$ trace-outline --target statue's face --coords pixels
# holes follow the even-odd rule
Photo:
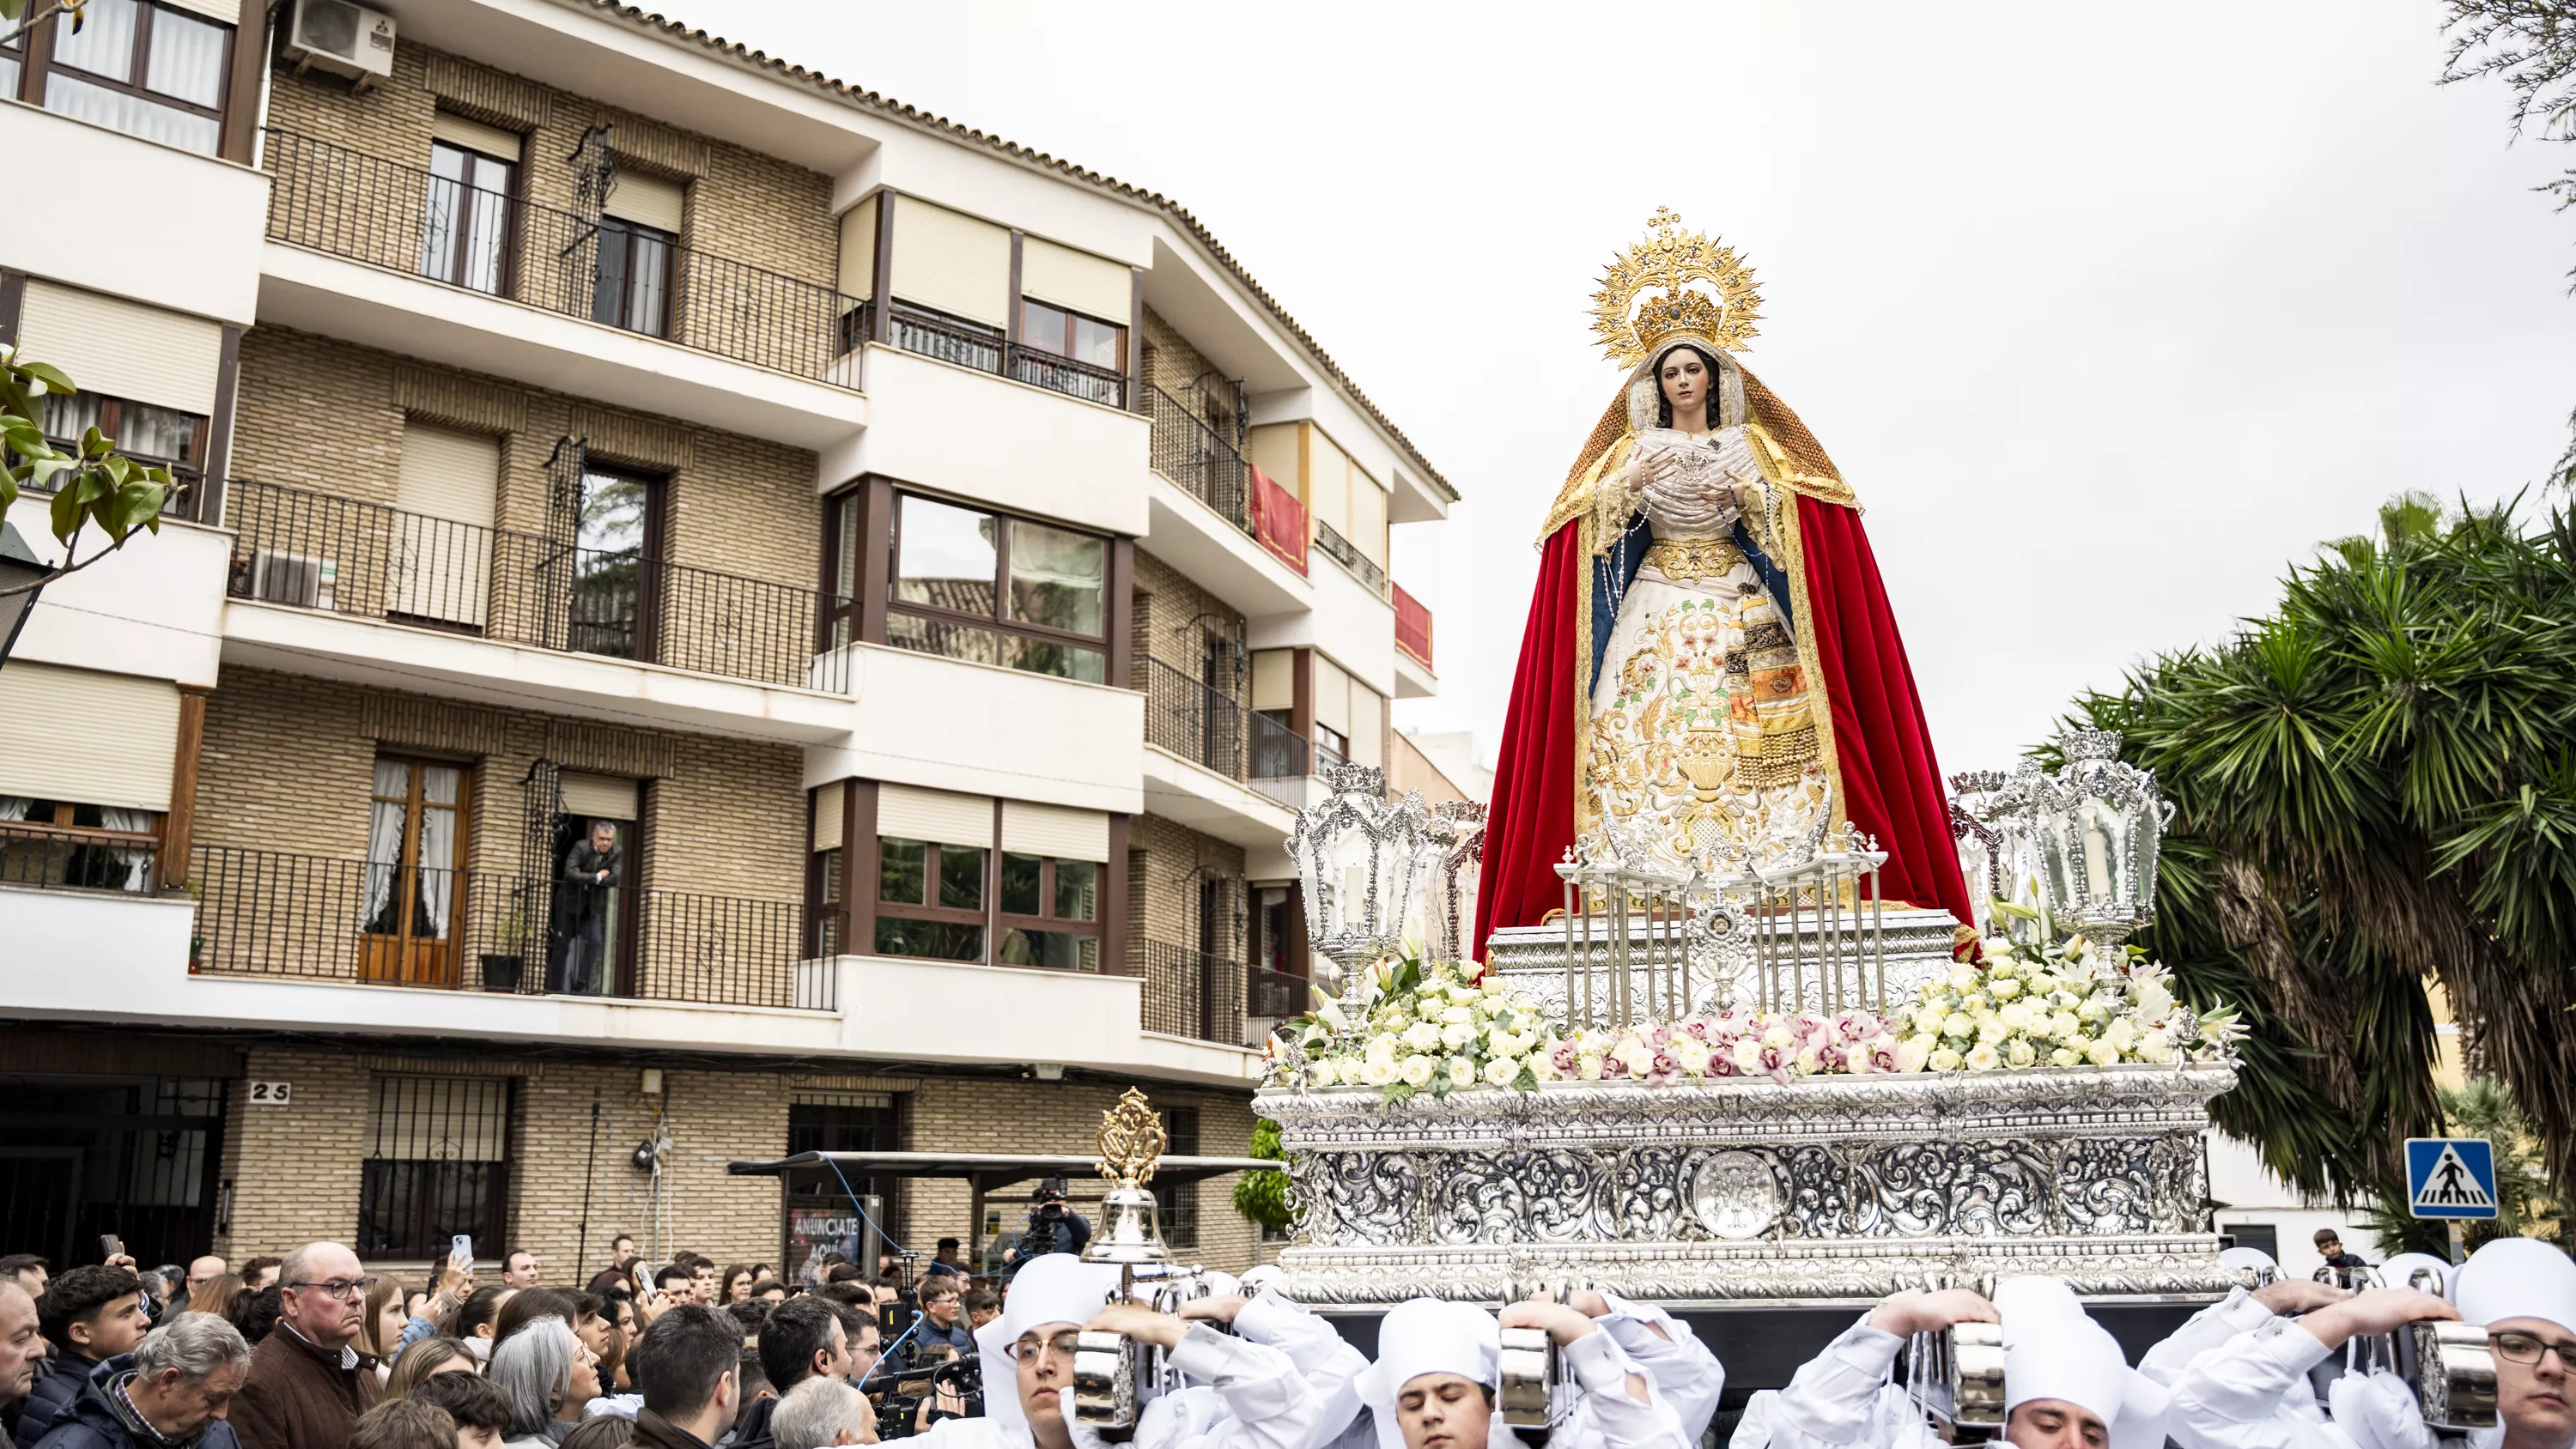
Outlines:
[[[1687,348],[1676,347],[1657,366],[1664,399],[1671,405],[1676,427],[1705,426],[1706,406],[1713,379],[1707,366],[1697,353]]]

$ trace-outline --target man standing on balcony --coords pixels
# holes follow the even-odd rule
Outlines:
[[[588,995],[598,992],[608,915],[614,909],[617,889],[621,884],[622,856],[614,823],[594,819],[587,837],[569,850],[554,899],[555,933],[561,966],[557,978],[548,984],[551,991]]]

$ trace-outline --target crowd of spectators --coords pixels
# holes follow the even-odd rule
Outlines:
[[[36,1255],[0,1255],[0,1449],[629,1449],[819,1449],[920,1432],[941,1419],[976,1414],[973,1331],[999,1314],[1008,1280],[978,1278],[952,1238],[913,1276],[889,1256],[869,1270],[831,1253],[788,1282],[767,1263],[723,1265],[693,1252],[648,1265],[624,1234],[612,1240],[609,1264],[578,1285],[548,1284],[545,1260],[521,1248],[504,1254],[491,1282],[458,1257],[419,1283],[367,1268],[347,1245],[324,1241],[234,1265],[218,1256],[147,1270],[123,1256],[59,1271]]]

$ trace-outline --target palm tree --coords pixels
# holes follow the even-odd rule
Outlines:
[[[2576,524],[2564,511],[2527,531],[2507,507],[2446,516],[2432,498],[2412,494],[2382,508],[2379,537],[2337,540],[2287,578],[2279,607],[2218,646],[2162,656],[2133,671],[2120,690],[2077,700],[2074,722],[2124,732],[2124,756],[2152,770],[2177,804],[2152,931],[2139,938],[2174,969],[2185,993],[2201,1005],[2237,1004],[2253,1029],[2238,1089],[2216,1104],[2219,1126],[2257,1143],[2272,1170],[2299,1189],[2365,1199],[2402,1182],[2402,1139],[2440,1132],[2430,982],[2447,991],[2471,1066],[2502,1084],[2531,1124],[2553,1179],[2566,1184],[2576,1163],[2576,853]]]

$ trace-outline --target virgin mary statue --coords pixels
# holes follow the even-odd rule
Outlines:
[[[1659,210],[1646,240],[1615,259],[1596,297],[1596,332],[1629,376],[1580,451],[1542,530],[1540,571],[1510,702],[1489,812],[1474,940],[1481,945],[1498,928],[1536,924],[1564,898],[1554,867],[1577,836],[1598,833],[1680,869],[1783,865],[1855,831],[1886,852],[1881,897],[1971,919],[1941,782],[1912,675],[1852,490],[1796,415],[1734,357],[1752,337],[1760,297],[1737,254]]]

